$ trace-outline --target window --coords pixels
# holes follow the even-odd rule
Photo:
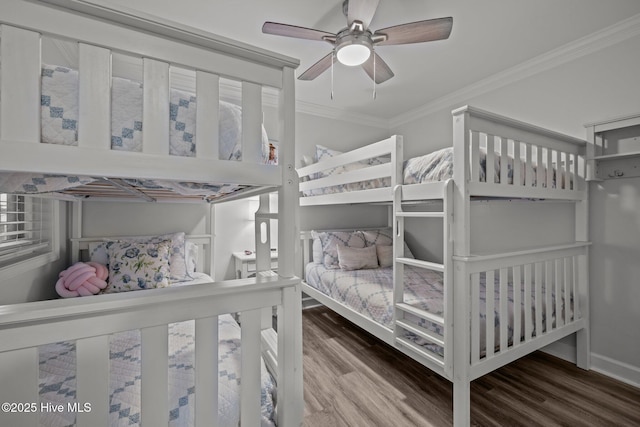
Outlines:
[[[52,253],[54,249],[54,230],[55,220],[54,201],[49,199],[28,196],[0,193],[0,267],[5,267],[14,263],[35,257],[44,254]]]

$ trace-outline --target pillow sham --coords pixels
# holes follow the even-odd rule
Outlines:
[[[359,248],[349,247],[341,245],[337,245],[337,250],[339,262],[339,267],[343,270],[347,271],[363,269],[371,269],[378,268],[378,258],[375,245],[363,248]]]
[[[362,231],[365,241],[366,246],[376,245],[385,246],[393,246],[393,232],[392,228],[384,228],[382,229],[366,230]],[[405,240],[404,245],[404,257],[409,258],[415,258]]]
[[[337,231],[319,232],[312,231],[312,237],[319,240],[321,244],[322,254],[322,262],[326,268],[335,269],[339,269],[339,260],[337,250],[337,246],[340,245],[356,248],[364,248],[365,246],[364,238],[361,232],[357,231]]]
[[[155,288],[161,288],[169,286],[171,240],[165,240],[160,242],[146,243],[132,241],[120,242],[114,242],[108,249],[110,263],[108,284],[103,293],[113,293]]]
[[[153,236],[133,236],[120,239],[113,241],[95,242],[89,243],[89,253],[90,261],[99,263],[108,266],[110,259],[108,253],[109,247],[115,242],[126,242],[131,241],[145,243],[156,243],[168,240],[171,242],[170,251],[170,266],[171,264],[170,279],[173,281],[184,281],[193,279],[187,267],[185,237],[185,232],[179,232]]]
[[[392,267],[393,265],[393,246],[383,245],[375,245],[379,265],[381,268]]]

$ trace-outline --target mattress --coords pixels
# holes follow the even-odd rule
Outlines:
[[[354,310],[360,314],[388,328],[393,327],[393,268],[368,269],[349,271],[328,268],[318,263],[309,263],[306,267],[306,283],[336,301]],[[406,265],[404,269],[405,275],[404,303],[440,316],[444,314],[444,290],[442,273]],[[479,324],[481,353],[484,353],[486,340],[486,286],[484,273],[480,277],[480,287]],[[498,311],[500,296],[497,276],[494,298],[495,334],[495,346],[499,345],[501,320]],[[427,329],[442,335],[443,331],[440,326],[407,313],[405,318]],[[512,343],[513,331],[513,290],[510,283],[508,289],[509,311],[508,328],[508,341]],[[408,332],[406,337],[436,353],[443,355],[442,347],[428,342]],[[542,300],[543,304],[542,317],[544,326],[546,322],[544,305],[545,295],[543,286]],[[523,306],[523,317],[525,312],[531,313],[531,320],[535,320],[535,311],[533,307],[526,311]],[[532,301],[535,301],[534,289],[532,289]],[[522,329],[521,336],[525,333]]]
[[[140,330],[132,330],[111,335],[110,342],[109,426],[141,426],[140,413]],[[194,426],[195,396],[194,340],[195,320],[169,324],[169,426]],[[219,387],[218,406],[220,426],[239,426],[240,415],[241,330],[237,322],[228,313],[219,317],[219,348],[218,383]],[[76,378],[75,373],[76,355],[74,342],[59,342],[39,347],[39,384],[40,402],[66,405],[75,401]],[[261,359],[261,426],[275,426],[275,382]],[[75,414],[66,412],[56,413],[41,413],[40,427],[58,427],[75,425]],[[178,286],[210,282],[210,276],[198,275],[193,281],[179,283]]]
[[[78,71],[66,67],[42,65],[41,124],[42,142],[65,145],[78,145]],[[112,81],[111,148],[115,150],[142,152],[143,115],[143,88],[140,82],[114,77]],[[171,88],[169,109],[170,139],[169,155],[195,157],[197,148],[196,123],[197,100],[194,94]],[[103,181],[102,177],[80,176],[69,176],[23,173],[1,173],[0,178],[0,192],[18,194],[37,194],[66,191],[85,185]],[[242,122],[242,111],[240,106],[220,100],[219,117],[219,158],[223,160],[241,160]],[[125,185],[147,190],[167,190],[185,196],[200,195],[211,199],[240,190],[243,186],[226,183],[209,184],[189,182],[177,182],[162,180],[146,180],[124,179]],[[277,155],[262,127],[262,161],[266,164],[277,164]]]

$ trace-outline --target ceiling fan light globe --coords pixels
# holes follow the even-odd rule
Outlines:
[[[357,66],[362,64],[366,62],[369,58],[371,54],[371,49],[367,45],[363,44],[348,44],[343,46],[342,46],[337,50],[336,55],[339,62],[345,65],[350,66]]]

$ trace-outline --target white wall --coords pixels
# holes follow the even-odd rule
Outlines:
[[[395,127],[391,132],[404,135],[406,155],[416,155],[451,144],[452,130],[451,109],[468,104],[582,138],[587,138],[583,124],[608,118],[640,112],[640,86],[638,77],[640,70],[640,36],[630,39],[486,93],[467,99],[459,99],[427,116]],[[593,242],[590,267],[591,283],[591,342],[594,368],[640,385],[640,336],[638,331],[640,294],[638,285],[640,250],[640,178],[635,178],[591,184],[590,235]],[[568,339],[550,350],[567,356],[566,349],[573,349],[574,340]]]

